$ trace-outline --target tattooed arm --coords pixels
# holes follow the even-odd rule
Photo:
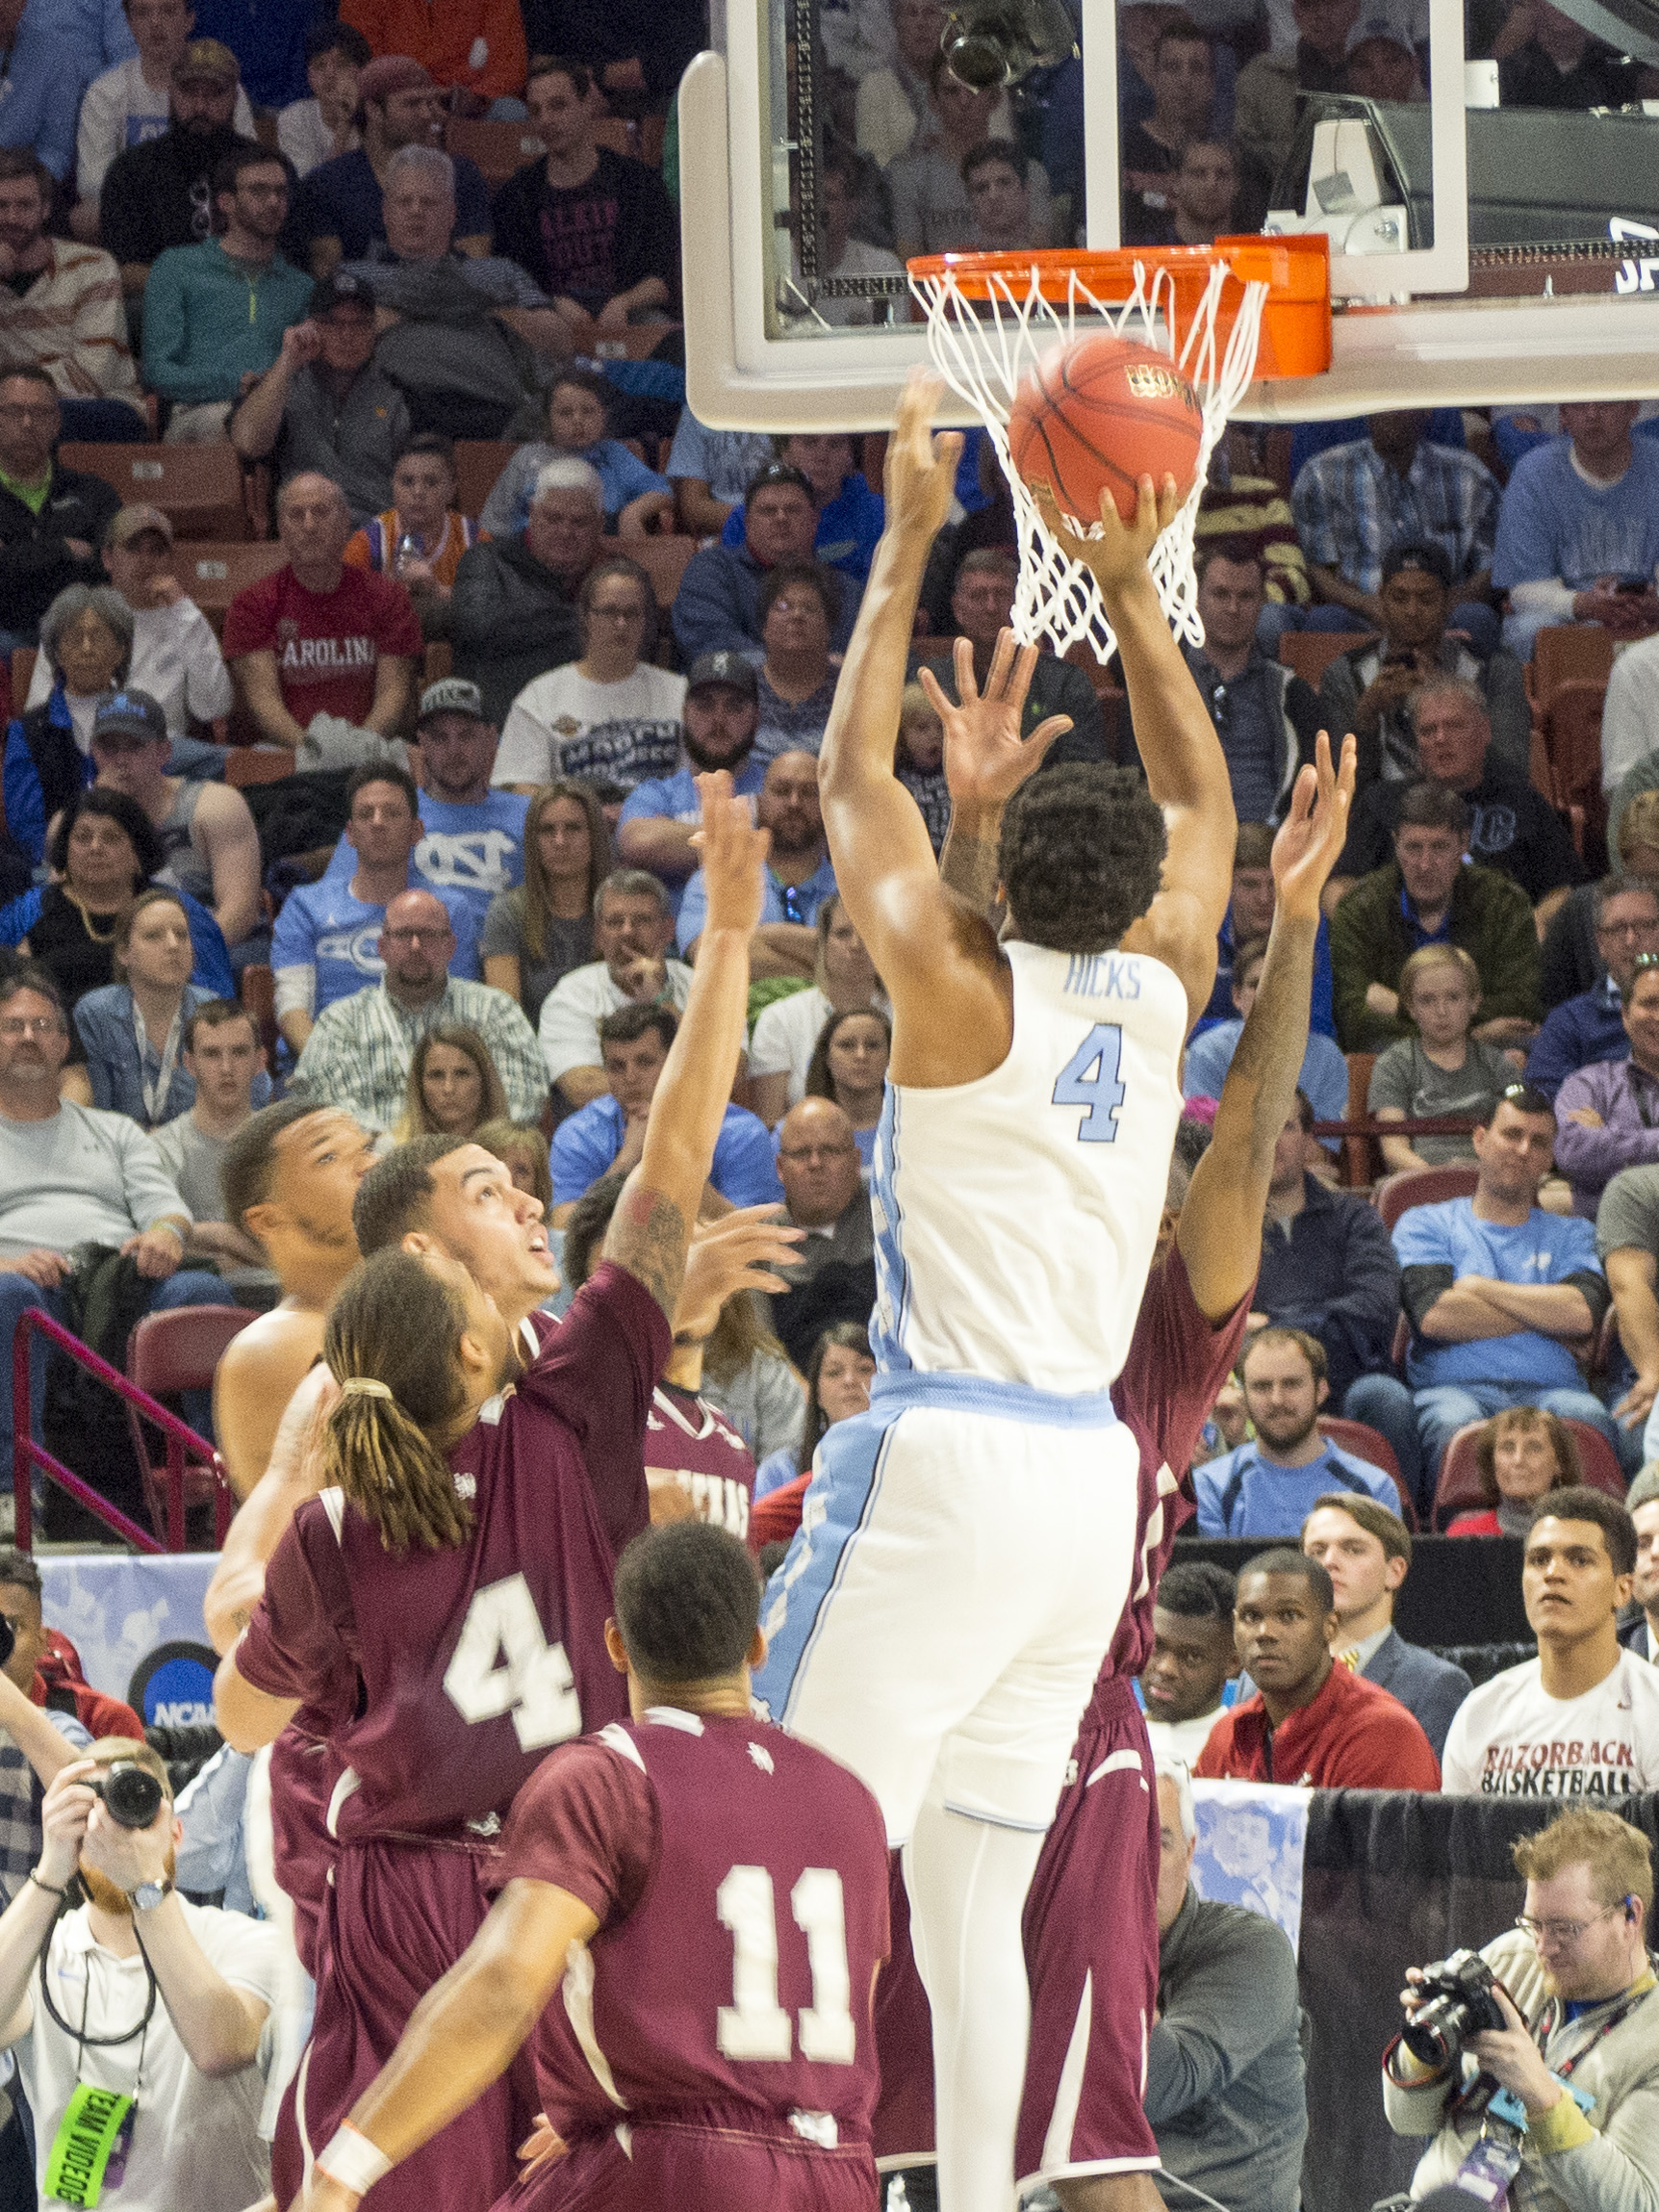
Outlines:
[[[1199,1309],[1212,1321],[1223,1320],[1249,1294],[1257,1275],[1263,1215],[1277,1139],[1293,1107],[1307,1042],[1320,892],[1345,839],[1355,774],[1355,740],[1345,739],[1340,777],[1332,768],[1328,739],[1320,733],[1316,765],[1302,768],[1288,815],[1271,852],[1277,897],[1270,940],[1256,996],[1223,1085],[1211,1144],[1199,1163],[1178,1222],[1177,1239]]]
[[[690,995],[651,1106],[643,1154],[621,1195],[604,1246],[604,1256],[624,1267],[647,1288],[672,1322],[683,1275],[687,1247],[734,1081],[744,1042],[749,982],[749,941],[759,921],[768,834],[753,827],[747,803],[733,798],[729,777],[722,773],[699,778],[702,807],[701,855],[709,906]]]

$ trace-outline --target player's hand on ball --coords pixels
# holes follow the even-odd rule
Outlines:
[[[931,541],[947,520],[963,442],[960,432],[932,433],[932,423],[944,390],[943,381],[929,371],[915,369],[902,392],[884,465],[884,489],[887,527],[902,534]]]
[[[734,796],[731,777],[723,770],[698,776],[702,825],[691,840],[699,852],[707,896],[706,932],[735,930],[749,938],[758,926],[762,912],[764,864],[770,846],[770,832],[756,828],[747,800]]]
[[[1302,766],[1293,788],[1290,809],[1273,842],[1271,863],[1279,911],[1291,918],[1318,921],[1319,897],[1345,843],[1356,775],[1357,744],[1353,734],[1343,739],[1340,769],[1334,769],[1328,733],[1318,733],[1314,763]]]
[[[1023,739],[1020,733],[1024,707],[1038,657],[1034,645],[1017,649],[1011,631],[1006,629],[999,635],[983,694],[975,679],[972,641],[958,637],[955,649],[955,667],[960,705],[952,702],[930,668],[922,667],[919,680],[943,727],[945,774],[954,808],[1001,808],[1040,763],[1054,740],[1073,726],[1069,715],[1052,716]]]
[[[1069,556],[1087,568],[1108,599],[1148,580],[1147,563],[1157,540],[1175,519],[1183,502],[1174,476],[1166,473],[1160,488],[1148,474],[1139,477],[1136,519],[1127,525],[1119,515],[1110,493],[1102,493],[1100,510],[1101,534],[1085,536],[1060,513],[1051,484],[1034,477],[1030,487],[1045,525]]]

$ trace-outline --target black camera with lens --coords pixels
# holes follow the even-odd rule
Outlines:
[[[96,1776],[89,1778],[88,1786],[102,1799],[113,1820],[130,1830],[146,1830],[154,1821],[164,1800],[164,1788],[155,1775],[140,1763],[116,1760],[104,1766]]]
[[[1488,1964],[1473,1950],[1460,1949],[1443,1960],[1424,1968],[1417,1989],[1424,2001],[1407,2020],[1401,2038],[1419,2063],[1441,2070],[1456,2067],[1469,2039],[1483,2032],[1508,2025],[1497,1997],[1495,1979]]]

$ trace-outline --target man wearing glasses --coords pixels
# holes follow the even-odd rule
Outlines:
[[[1383,2091],[1389,2123],[1400,2136],[1434,2136],[1412,2179],[1413,2199],[1448,2185],[1488,2190],[1503,2175],[1518,2212],[1607,2212],[1651,2199],[1659,2183],[1659,1998],[1646,1945],[1653,1895],[1650,1843],[1639,1830],[1607,1810],[1573,1810],[1512,1845],[1515,1865],[1526,1883],[1523,1913],[1480,1954],[1498,1980],[1496,1998],[1508,2025],[1471,2037],[1466,2052],[1447,2068],[1427,2067],[1397,2039],[1384,2055]],[[1422,2009],[1421,1969],[1410,1968],[1403,2002],[1409,2016]],[[1508,2095],[1501,2104],[1470,2092],[1479,2073]]]
[[[493,987],[450,976],[448,969],[458,948],[449,913],[434,891],[409,888],[389,900],[377,945],[385,968],[380,982],[323,1008],[307,1038],[291,1084],[291,1093],[343,1109],[371,1133],[390,1130],[402,1111],[415,1047],[430,1028],[441,1023],[472,1028],[482,1038],[501,1076],[514,1120],[536,1122],[548,1096],[549,1079],[533,1032],[515,999]]]
[[[1635,1527],[1624,1505],[1602,1491],[1572,1485],[1547,1494],[1535,1512],[1525,1544],[1521,1587],[1526,1615],[1539,1646],[1539,1658],[1501,1672],[1471,1693],[1450,1723],[1442,1762],[1442,1789],[1448,1794],[1625,1800],[1659,1786],[1659,1670],[1618,1641],[1618,1614],[1631,1597],[1637,1550]]]
[[[1592,904],[1596,954],[1604,971],[1598,984],[1553,1008],[1531,1048],[1525,1070],[1527,1080],[1553,1101],[1568,1074],[1594,1064],[1621,1060],[1628,1056],[1631,1043],[1623,1026],[1622,1002],[1631,988],[1639,956],[1659,953],[1659,889],[1633,877],[1614,873],[1596,886]]]
[[[53,380],[42,368],[11,368],[0,374],[0,653],[38,643],[38,619],[58,593],[73,583],[97,584],[106,581],[96,551],[121,503],[119,494],[98,477],[63,468],[54,451],[61,426],[59,403]]]

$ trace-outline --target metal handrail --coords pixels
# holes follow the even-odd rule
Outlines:
[[[216,1541],[222,1546],[234,1505],[222,1458],[192,1428],[39,1308],[26,1308],[18,1319],[13,1336],[13,1360],[14,1544],[26,1553],[32,1549],[32,1470],[35,1466],[133,1549],[152,1556],[186,1550],[185,1480],[189,1463],[205,1468],[215,1479]],[[163,1433],[166,1446],[167,1540],[165,1544],[117,1508],[32,1437],[29,1425],[31,1332],[40,1333]]]

